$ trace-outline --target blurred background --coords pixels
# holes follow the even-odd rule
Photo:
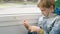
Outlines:
[[[37,6],[36,3],[37,5],[38,0],[0,0],[0,34],[28,34],[28,30],[22,25],[23,20],[26,19],[27,19],[28,23],[31,25],[37,25],[38,19],[41,15],[40,11]]]
[[[55,4],[56,7],[60,7],[60,0],[54,0],[56,1]]]
[[[3,6],[8,6],[6,5],[11,6],[18,4],[16,5],[32,5],[36,4],[38,0],[0,0],[0,7]]]

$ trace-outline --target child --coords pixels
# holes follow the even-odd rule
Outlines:
[[[60,13],[59,14],[55,13],[57,11],[55,10],[55,3],[54,0],[40,0],[40,2],[38,3],[38,6],[41,11],[43,15],[41,18],[39,18],[38,26],[31,26],[28,24],[27,20],[24,20],[24,22],[23,23],[24,25],[27,29],[29,31],[30,34],[33,34],[34,32],[38,32],[36,34],[40,34],[39,32],[41,32],[41,34],[60,34],[60,16],[59,15]],[[55,12],[54,11],[55,10]],[[55,14],[54,14],[55,13]]]

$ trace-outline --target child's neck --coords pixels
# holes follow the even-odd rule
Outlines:
[[[46,17],[53,18],[51,17],[56,17],[57,15],[53,13],[51,13]]]

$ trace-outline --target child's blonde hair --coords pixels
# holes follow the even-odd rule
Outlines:
[[[53,0],[40,0],[37,5],[39,7],[43,7],[50,8],[48,7],[53,6],[54,9],[55,7],[55,1]]]

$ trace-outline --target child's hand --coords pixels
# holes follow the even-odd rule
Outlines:
[[[36,31],[37,32],[41,30],[40,27],[35,26],[31,26],[29,25],[27,20],[25,20],[24,19],[23,24],[30,32],[35,32]]]
[[[26,20],[25,21],[24,19],[23,24],[28,30],[29,26],[28,21]]]
[[[30,32],[36,32],[34,31],[38,32],[40,29],[40,27],[34,26],[30,26],[29,28]]]

